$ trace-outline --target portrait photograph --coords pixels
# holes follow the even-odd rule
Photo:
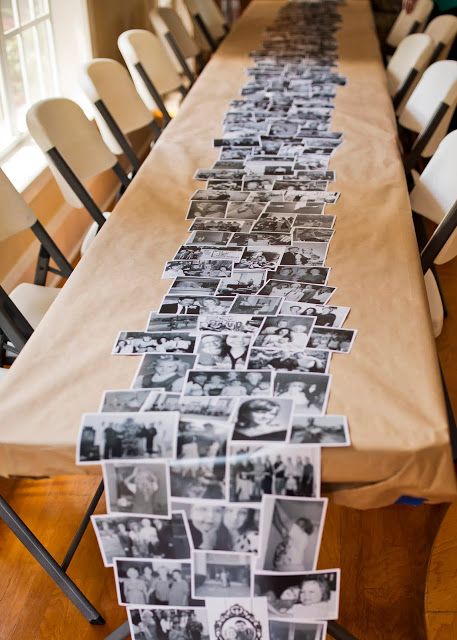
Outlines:
[[[256,441],[285,441],[288,437],[291,425],[293,408],[294,406],[292,399],[282,399],[267,397],[261,397],[251,398],[240,398],[239,406],[236,414],[234,427],[232,435],[232,440],[237,441],[249,440]]]
[[[197,598],[220,598],[247,597],[251,596],[252,578],[251,573],[253,556],[249,554],[193,550],[193,572],[192,597]]]

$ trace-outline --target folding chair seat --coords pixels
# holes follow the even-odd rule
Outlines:
[[[389,92],[393,99],[393,103],[396,110],[401,110],[402,105],[408,98],[418,81],[422,73],[428,65],[434,50],[434,45],[432,39],[429,35],[417,33],[407,36],[401,42],[395,51],[387,66],[387,80]]]
[[[386,38],[386,43],[392,48],[396,48],[405,37],[413,33],[423,31],[426,23],[433,9],[433,4],[432,0],[418,0],[412,12],[408,14],[405,9],[401,10]]]
[[[417,177],[416,183],[410,194],[411,207],[414,212],[430,220],[438,225],[436,233],[440,230],[441,225],[451,211],[457,207],[457,181],[455,177],[455,168],[457,164],[457,131],[453,131],[444,138],[422,174]],[[426,274],[426,284],[435,335],[439,335],[443,326],[444,312],[441,293],[438,284],[430,270]],[[441,235],[441,243],[433,258],[433,264],[443,264],[453,259],[457,254],[457,231],[448,226],[447,235]]]
[[[196,66],[196,59],[201,56],[202,52],[200,48],[195,41],[186,30],[178,14],[171,7],[160,7],[149,13],[150,20],[154,30],[168,52],[173,62],[178,73],[183,73],[192,85],[195,80],[195,75],[190,66]]]
[[[426,69],[417,85],[402,108],[399,118],[399,124],[406,129],[418,134],[409,154],[405,160],[405,169],[411,172],[420,156],[427,158],[431,157],[446,134],[457,103],[457,61],[444,60],[435,62]]]
[[[109,169],[113,171],[124,188],[131,182],[116,158],[104,142],[95,124],[88,119],[79,105],[66,98],[50,98],[36,103],[28,110],[26,118],[30,134],[45,155],[50,168],[66,201],[75,208],[85,207],[95,222],[89,233],[94,235],[105,222],[109,214],[102,212],[83,183]]]
[[[457,17],[452,15],[440,15],[431,20],[425,29],[424,33],[428,35],[432,38],[434,45],[434,50],[431,62],[447,59],[451,48],[457,34]]]
[[[83,66],[81,77],[81,85],[86,95],[94,107],[95,120],[105,143],[112,153],[119,156],[124,152],[135,172],[142,165],[127,137],[129,133],[148,127],[152,132],[155,140],[160,134],[160,129],[155,121],[152,113],[148,109],[140,97],[128,72],[120,62],[106,58],[98,58],[90,61]]]
[[[172,119],[166,103],[167,96],[178,91],[183,97],[187,92],[178,73],[162,43],[157,36],[146,30],[134,29],[122,33],[118,39],[118,47],[124,59],[139,95],[148,109],[152,112],[157,109],[161,111],[165,125]]]

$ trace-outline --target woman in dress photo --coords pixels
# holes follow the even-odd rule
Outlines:
[[[237,419],[232,437],[233,440],[272,440],[284,441],[287,434],[287,429],[284,424],[280,424],[277,420],[280,408],[276,401],[268,399],[253,399],[243,402],[240,406]]]
[[[273,558],[273,570],[284,572],[293,571],[302,571],[305,567],[305,551],[308,546],[310,537],[314,530],[312,522],[307,517],[301,517],[295,520],[289,517],[285,509],[281,506],[279,501],[276,501],[273,514],[273,525],[276,529],[282,538],[281,542],[277,544]]]

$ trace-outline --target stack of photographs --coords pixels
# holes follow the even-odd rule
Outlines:
[[[332,382],[331,358],[348,358],[358,331],[343,326],[351,309],[331,302],[337,286],[326,257],[337,228],[337,214],[331,210],[341,195],[330,186],[337,176],[328,164],[343,142],[343,134],[331,130],[335,94],[347,81],[338,72],[336,34],[341,20],[337,0],[289,2],[280,9],[260,48],[250,54],[254,65],[246,71],[249,79],[225,115],[222,136],[213,142],[221,154],[211,168],[197,168],[194,177],[199,183],[187,210],[189,237],[164,266],[163,275],[171,284],[158,309],[151,312],[143,330],[122,328],[113,343],[114,356],[142,356],[130,388],[105,391],[98,412],[83,415],[77,450],[78,465],[102,464],[108,514],[91,516],[105,565],[114,569],[119,604],[127,607],[132,638],[180,640],[325,640],[327,621],[338,618],[339,569],[316,570],[328,499],[321,496],[321,447],[349,446],[350,438],[346,416],[326,414]]]

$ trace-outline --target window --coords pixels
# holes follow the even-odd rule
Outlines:
[[[0,94],[0,156],[4,157],[27,136],[25,116],[28,109],[35,101],[57,94],[57,74],[49,0],[0,0]]]

